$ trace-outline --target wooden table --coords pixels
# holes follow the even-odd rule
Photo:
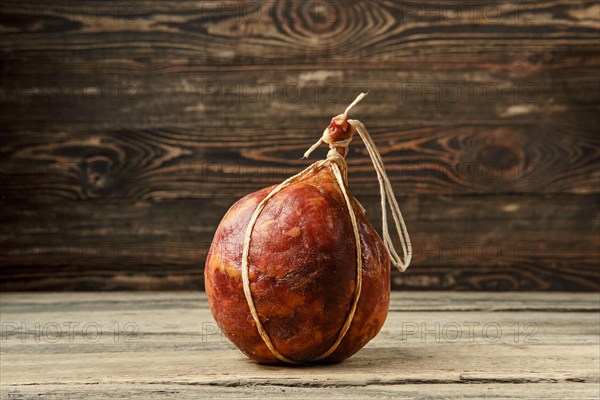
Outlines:
[[[2,342],[1,347],[1,399],[48,398],[52,399],[75,398],[193,399],[200,398],[405,398],[595,398],[600,398],[599,365],[599,298],[597,294],[550,293],[473,293],[413,292],[393,293],[388,320],[377,338],[352,358],[340,364],[327,366],[281,367],[258,365],[248,360],[217,331],[203,294],[195,292],[105,292],[101,293],[10,293],[1,295]]]

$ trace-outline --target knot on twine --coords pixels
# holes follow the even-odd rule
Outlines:
[[[310,149],[306,151],[302,159],[308,158],[311,153],[323,143],[329,144],[329,149],[326,159],[338,163],[343,169],[347,169],[347,165],[345,159],[345,155],[347,154],[347,150],[352,140],[352,135],[346,139],[341,140],[339,139],[334,139],[328,126],[324,131],[322,136]]]
[[[242,264],[241,268],[244,293],[258,332],[265,344],[276,358],[286,363],[295,364],[300,362],[291,359],[280,353],[274,346],[259,317],[251,292],[249,277],[249,251],[253,229],[260,214],[269,200],[286,187],[323,167],[330,167],[345,200],[353,230],[353,234],[356,247],[356,286],[350,310],[336,340],[327,351],[311,361],[317,361],[326,358],[336,350],[348,331],[353,320],[362,289],[362,254],[360,234],[351,195],[346,187],[347,183],[347,168],[345,157],[349,145],[355,132],[358,132],[366,147],[378,177],[381,199],[383,240],[385,246],[390,256],[391,263],[401,271],[405,271],[411,261],[412,253],[412,247],[404,221],[385,170],[381,156],[365,127],[359,120],[347,120],[348,112],[368,94],[362,92],[353,103],[346,109],[344,113],[334,118],[331,124],[337,129],[326,128],[321,138],[305,153],[303,158],[307,158],[316,148],[324,142],[330,146],[326,161],[318,161],[299,173],[289,178],[276,187],[259,203],[252,216],[246,229],[242,257]],[[387,208],[389,204],[398,234],[404,257],[400,257],[396,251],[389,232],[387,218]],[[339,134],[343,139],[337,137]]]
[[[348,115],[352,108],[368,95],[368,93],[361,93],[346,109],[343,113],[333,118],[331,125],[324,130],[321,138],[306,151],[302,159],[308,158],[311,153],[323,143],[328,144],[330,149],[327,155],[327,160],[336,162],[341,166],[343,170],[347,170],[347,165],[345,159],[349,145],[351,142],[356,131],[356,126],[351,121],[347,119]],[[332,126],[337,130],[332,132]],[[340,126],[344,127],[342,130]]]

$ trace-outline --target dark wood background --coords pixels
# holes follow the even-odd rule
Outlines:
[[[371,95],[353,112],[369,129],[384,159],[415,246],[415,261],[406,273],[392,275],[394,289],[551,290],[599,291],[600,287],[599,193],[600,5],[596,0],[474,1],[270,1],[239,2],[139,1],[2,1],[0,20],[1,45],[0,290],[92,290],[201,288],[203,264],[215,229],[226,209],[241,196],[285,179],[309,163],[298,158],[316,140],[333,115],[340,113],[359,92],[369,90]],[[355,140],[349,156],[351,189],[364,205],[375,226],[380,229],[377,182],[365,149]],[[322,148],[311,161],[326,154]]]

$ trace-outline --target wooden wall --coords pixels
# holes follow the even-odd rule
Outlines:
[[[209,1],[83,1],[4,1],[0,15],[1,86],[0,101],[0,290],[85,290],[202,288],[202,267],[216,226],[229,206],[241,196],[285,179],[309,163],[298,158],[319,136],[326,124],[363,90],[371,93],[353,114],[367,125],[383,156],[414,243],[416,259],[406,273],[392,276],[396,289],[553,290],[600,290],[599,192],[600,6],[596,0],[479,1]],[[376,228],[380,227],[377,182],[365,149],[356,140],[349,155],[351,190],[366,207]],[[312,159],[326,154],[323,148]]]

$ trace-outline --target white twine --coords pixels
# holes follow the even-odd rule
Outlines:
[[[357,262],[355,291],[351,308],[334,344],[324,353],[311,361],[317,361],[326,358],[336,350],[348,331],[353,320],[362,289],[362,254],[359,231],[354,209],[346,187],[346,178],[347,166],[344,158],[335,148],[347,148],[352,140],[352,135],[347,139],[339,141],[332,141],[326,128],[321,138],[304,154],[304,158],[308,157],[316,148],[324,142],[329,143],[330,149],[326,160],[319,161],[314,163],[299,173],[285,180],[275,188],[259,203],[252,216],[246,229],[242,257],[242,279],[244,293],[258,332],[265,344],[276,358],[286,363],[299,364],[300,362],[291,359],[280,353],[274,346],[259,317],[251,292],[249,277],[249,251],[253,229],[260,214],[269,200],[283,189],[310,174],[317,171],[326,165],[330,166],[345,200],[352,226],[356,247],[356,258]],[[390,255],[391,262],[401,271],[405,271],[409,264],[412,256],[412,248],[405,224],[384,167],[382,159],[364,125],[359,120],[347,120],[351,127],[357,131],[362,139],[372,160],[379,181],[382,212],[384,245]],[[387,205],[389,203],[404,255],[404,260],[399,256],[395,249],[389,233],[387,218]],[[346,117],[351,109],[363,99],[368,93],[361,93],[345,111],[342,116]]]
[[[408,267],[412,258],[412,247],[406,226],[384,166],[382,158],[366,128],[359,120],[347,120],[350,125],[356,130],[363,141],[371,159],[379,181],[382,213],[382,227],[384,244],[390,255],[391,261],[394,266],[401,271],[405,271]],[[328,159],[335,156],[335,161],[344,160],[335,149],[335,147],[348,147],[352,137],[346,140],[338,142],[328,142],[329,136],[327,128],[318,142],[314,145],[304,154],[304,158],[308,157],[321,143],[325,142],[329,144],[331,149],[328,155]],[[387,205],[389,204],[404,256],[403,258],[397,253],[389,232],[387,217]],[[346,116],[350,110],[369,93],[361,93],[353,103],[348,107],[343,115]]]
[[[408,268],[412,258],[412,246],[404,220],[385,169],[382,158],[364,125],[359,120],[349,120],[348,122],[355,127],[366,147],[371,159],[378,177],[380,189],[382,216],[382,228],[384,239],[384,244],[390,255],[391,261],[394,266],[403,272]],[[387,219],[386,200],[389,205],[392,212],[392,217],[395,223],[395,227],[399,237],[404,256],[403,260],[396,251],[389,232]]]

